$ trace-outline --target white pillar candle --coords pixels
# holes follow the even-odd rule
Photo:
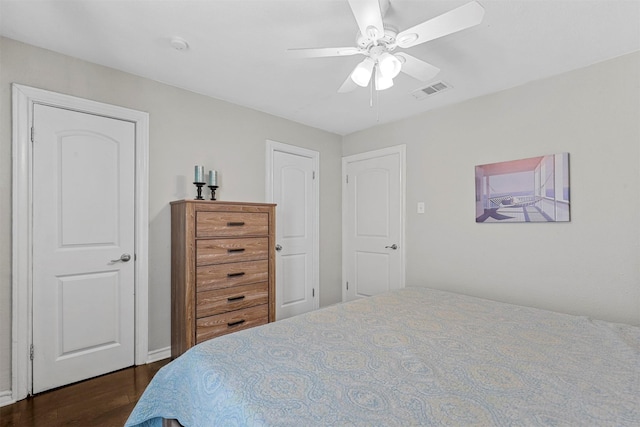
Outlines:
[[[194,171],[194,182],[203,183],[204,181],[204,166],[195,166]]]
[[[217,171],[215,170],[210,170],[209,173],[208,181],[208,185],[213,186],[217,186]]]

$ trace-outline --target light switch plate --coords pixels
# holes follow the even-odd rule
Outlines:
[[[425,203],[423,202],[418,202],[417,207],[417,213],[420,214],[424,214],[425,212]]]

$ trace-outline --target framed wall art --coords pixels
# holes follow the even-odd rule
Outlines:
[[[561,153],[510,161],[475,166],[476,212],[476,223],[512,222],[566,222],[570,220],[569,153]]]

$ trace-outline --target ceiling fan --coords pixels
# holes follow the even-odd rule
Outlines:
[[[477,25],[483,20],[484,9],[478,2],[473,1],[436,17],[399,32],[384,26],[383,17],[389,5],[389,0],[347,0],[350,6],[359,28],[356,47],[312,48],[289,49],[290,56],[304,58],[362,55],[366,58],[358,64],[339,89],[340,93],[349,92],[360,86],[366,88],[374,75],[375,90],[383,90],[393,86],[393,79],[400,71],[420,81],[430,80],[438,73],[440,69],[404,52],[392,53],[396,48],[406,49]]]

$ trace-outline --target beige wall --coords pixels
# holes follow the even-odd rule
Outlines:
[[[195,193],[192,183],[193,165],[202,164],[219,171],[221,184],[218,194],[222,200],[247,201],[265,201],[265,143],[268,139],[320,151],[320,232],[323,237],[320,243],[320,288],[321,306],[340,301],[341,215],[335,207],[340,205],[340,175],[341,137],[283,119],[121,72],[6,39],[0,40],[0,392],[10,389],[11,274],[11,83],[17,83],[148,112],[150,117],[149,279],[149,350],[161,349],[170,346],[170,217],[169,204],[171,200],[194,197]]]
[[[397,144],[407,144],[407,284],[425,286],[471,294],[493,299],[640,325],[640,51],[582,69],[424,114],[402,121],[369,129],[343,137],[343,156]],[[547,224],[475,224],[474,166],[559,152],[570,152],[571,222]],[[415,213],[418,201],[426,202],[426,214]]]

